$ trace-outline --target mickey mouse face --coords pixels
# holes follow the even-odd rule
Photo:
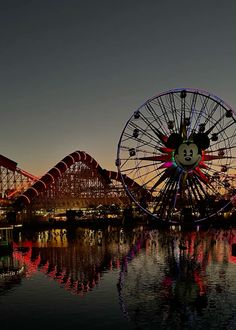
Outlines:
[[[196,144],[191,142],[191,143],[186,142],[181,144],[180,144],[178,148],[176,149],[174,157],[175,159],[176,164],[180,167],[186,170],[190,170],[194,168],[198,165],[201,160],[201,152]]]

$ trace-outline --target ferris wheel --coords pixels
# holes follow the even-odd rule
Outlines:
[[[232,108],[218,97],[205,91],[187,88],[181,88],[167,91],[149,99],[135,111],[126,124],[123,130],[118,144],[116,164],[121,177],[124,187],[131,198],[141,209],[156,219],[170,223],[180,223],[187,221],[199,222],[207,219],[220,212],[227,211],[233,207],[236,191],[235,181],[236,177],[236,115]],[[135,181],[137,185],[127,185],[127,176]]]

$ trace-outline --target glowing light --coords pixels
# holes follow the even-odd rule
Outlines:
[[[31,201],[30,200],[24,193],[22,196],[22,197],[26,198],[26,199],[28,203],[29,205]]]
[[[171,161],[167,162],[166,162],[162,164],[159,168],[159,169],[162,168],[168,168],[172,166],[173,166],[173,162]]]

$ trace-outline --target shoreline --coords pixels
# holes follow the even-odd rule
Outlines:
[[[33,220],[21,223],[14,223],[0,222],[0,229],[4,227],[12,228],[15,230],[47,230],[59,228],[65,228],[72,229],[81,227],[82,228],[103,229],[109,227],[109,226],[114,227],[134,228],[138,226],[143,226],[152,229],[178,227],[182,230],[198,230],[198,228],[222,228],[227,229],[232,227],[236,227],[236,219],[232,217],[227,219],[221,217],[209,219],[210,220],[200,223],[196,223],[192,222],[179,224],[171,224],[167,223],[159,222],[151,218],[141,217],[139,218],[123,218],[109,219],[105,218],[93,219],[83,219],[66,221],[60,220],[45,221]]]

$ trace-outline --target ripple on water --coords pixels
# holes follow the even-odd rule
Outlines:
[[[155,247],[155,253],[147,253],[147,251],[142,251],[129,264],[125,276],[122,289],[120,293],[122,295],[127,315],[134,323],[142,328],[179,329],[235,329],[236,313],[236,265],[229,260],[229,254],[230,250],[225,241],[217,240],[213,244],[210,236],[201,237],[200,245],[198,251],[194,246],[185,252],[176,253],[176,248],[170,249],[170,244],[164,245],[162,236],[158,238]],[[217,255],[216,248],[222,252]]]

